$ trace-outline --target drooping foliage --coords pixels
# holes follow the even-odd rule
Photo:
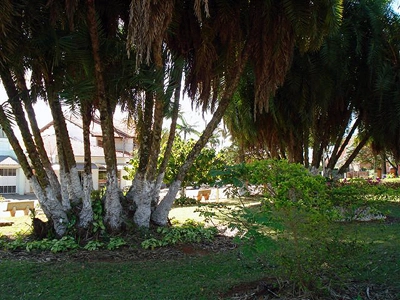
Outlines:
[[[332,170],[356,131],[360,137],[355,153],[372,137],[376,142],[376,148],[388,146],[395,153],[398,146],[396,114],[398,116],[397,85],[398,56],[399,50],[397,41],[398,31],[398,15],[394,14],[387,1],[344,1],[343,21],[338,31],[330,33],[324,41],[320,50],[309,53],[303,53],[300,48],[295,51],[293,62],[282,86],[271,100],[266,112],[246,110],[242,107],[256,106],[256,80],[253,72],[247,72],[247,80],[242,80],[234,101],[228,111],[225,121],[236,139],[247,149],[264,149],[269,156],[275,158],[284,158],[307,165],[310,160],[313,168],[319,168],[325,152],[330,155],[327,167]],[[312,159],[309,158],[308,148],[314,149]],[[346,162],[341,171],[352,161],[353,155]]]

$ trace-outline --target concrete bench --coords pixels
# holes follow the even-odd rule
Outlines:
[[[0,227],[12,226],[14,223],[14,222],[6,220],[1,220],[0,218]]]
[[[11,217],[15,217],[16,211],[19,210],[23,210],[25,215],[27,215],[29,214],[29,210],[34,208],[34,200],[27,200],[25,201],[15,201],[9,202],[7,203],[7,207],[5,211],[9,211],[11,215]]]
[[[200,201],[201,201],[204,196],[205,201],[206,200],[210,200],[209,199],[211,193],[211,189],[205,189],[203,190],[199,190],[197,196],[197,200]]]

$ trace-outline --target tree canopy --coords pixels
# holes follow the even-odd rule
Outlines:
[[[107,187],[104,199],[105,219],[108,230],[117,232],[122,226],[126,210],[133,207],[133,222],[138,226],[148,227],[151,222],[160,225],[167,224],[168,213],[185,178],[227,111],[227,125],[243,147],[263,144],[271,154],[297,161],[308,161],[306,151],[310,145],[325,149],[354,117],[360,118],[359,132],[377,136],[376,145],[389,147],[389,143],[379,143],[378,132],[373,125],[380,120],[375,116],[387,113],[376,99],[391,99],[396,90],[394,82],[382,80],[395,77],[396,50],[395,27],[397,17],[386,10],[386,1],[378,1],[374,5],[366,1],[319,0],[315,1],[214,1],[192,0],[179,2],[171,0],[99,1],[39,1],[6,1],[0,17],[0,76],[9,98],[0,111],[0,123],[10,140],[27,177],[31,182],[49,220],[53,220],[58,236],[65,234],[71,211],[79,219],[78,225],[85,231],[89,229],[92,218],[90,194],[91,189],[90,146],[87,136],[91,118],[96,111],[100,116],[107,173]],[[212,118],[174,175],[166,197],[158,202],[159,187],[164,178],[178,124],[181,89],[190,97],[194,105],[212,113]],[[113,115],[119,102],[136,123],[139,161],[137,173],[128,194],[122,201],[118,186],[113,127]],[[49,103],[55,123],[62,176],[56,178],[41,144],[41,138],[31,106],[39,96]],[[79,180],[62,110],[67,105],[80,113],[85,124],[85,178],[83,185]],[[11,132],[12,114],[23,135],[28,158]],[[163,120],[168,117],[172,119],[168,143],[163,153],[161,147]],[[394,121],[386,130],[396,137],[397,126]],[[32,71],[31,82],[26,82],[25,73]],[[158,157],[163,157],[166,162],[157,165]],[[343,70],[339,71],[337,61],[343,62]],[[374,99],[374,108],[368,103]],[[133,205],[123,205],[125,201]]]

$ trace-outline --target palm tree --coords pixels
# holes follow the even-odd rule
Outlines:
[[[186,142],[187,138],[187,135],[194,134],[198,136],[200,135],[200,132],[195,129],[197,126],[196,124],[190,125],[181,113],[178,117],[180,121],[181,122],[176,125],[179,134],[183,134],[183,138]]]
[[[83,23],[87,22],[94,68],[93,73],[96,96],[93,105],[99,109],[102,126],[108,177],[108,185],[105,204],[108,227],[112,230],[118,230],[122,224],[116,174],[116,165],[112,118],[117,101],[134,93],[135,86],[132,82],[130,87],[124,84],[139,73],[148,71],[152,78],[152,85],[147,82],[141,83],[144,98],[142,104],[136,98],[132,106],[139,108],[135,112],[148,126],[142,126],[140,134],[150,152],[140,151],[145,181],[154,183],[156,171],[155,162],[159,152],[162,118],[170,98],[164,90],[165,73],[169,66],[165,54],[174,52],[174,57],[182,57],[185,62],[185,92],[204,109],[212,108],[213,116],[172,183],[169,194],[154,210],[152,218],[157,224],[166,224],[167,215],[186,172],[209,139],[229,106],[245,71],[250,69],[254,75],[254,109],[259,111],[268,106],[270,96],[274,94],[276,87],[282,83],[291,63],[295,44],[301,52],[318,48],[323,38],[338,23],[342,1],[323,1],[316,6],[310,2],[286,1],[282,2],[236,1],[200,2],[196,0],[185,1],[181,6],[170,0],[164,1],[135,0],[131,2],[130,23],[128,19],[129,1],[107,2],[83,1],[84,9],[78,11],[79,1],[56,1],[49,2],[49,7],[40,2],[39,22],[33,24],[40,27],[24,37],[35,37],[38,42],[48,38],[57,44],[47,47],[37,44],[38,51],[26,56],[31,66],[37,84],[44,82],[46,89],[38,89],[48,99],[54,112],[60,113],[59,93],[64,90],[64,81],[71,70],[64,64],[65,52],[62,45],[70,39],[54,39],[54,35],[65,37],[74,30],[79,30]],[[128,48],[134,47],[137,60],[130,60],[139,67],[139,72],[131,72],[130,65],[121,63],[126,56],[124,51],[113,57],[106,56],[114,45],[118,50],[128,30]],[[74,168],[67,141],[68,135],[63,134],[59,141],[60,146],[65,143],[64,162],[66,172]],[[128,68],[133,76],[123,78],[123,88],[112,78],[122,78],[114,75]],[[26,10],[36,10],[38,5],[25,6]],[[65,133],[60,117],[59,133]],[[146,206],[143,220],[147,220],[149,210]],[[29,58],[39,58],[30,62]],[[141,116],[151,116],[150,120]],[[39,32],[47,33],[43,37]]]
[[[388,2],[383,0],[373,2],[367,1],[353,2],[349,1],[346,6],[345,15],[346,19],[344,35],[348,37],[348,44],[353,51],[348,56],[352,58],[350,66],[352,80],[348,86],[352,91],[351,95],[358,117],[362,119],[360,144],[354,150],[359,152],[364,144],[372,138],[375,149],[377,153],[386,148],[391,149],[399,154],[400,145],[398,141],[399,125],[396,121],[399,111],[398,101],[399,97],[398,89],[399,45],[397,37],[400,31],[399,16],[393,13]],[[343,173],[349,165],[349,161],[356,156],[352,155],[348,160],[338,171]]]
[[[216,5],[208,5],[205,13],[197,11],[198,20],[192,19],[193,3],[188,2],[175,8],[175,14],[171,16],[171,10],[166,3],[162,4],[156,1],[154,5],[165,5],[168,9],[159,16],[161,9],[154,13],[146,5],[146,1],[136,1],[132,8],[131,14],[148,17],[138,22],[131,22],[132,34],[131,41],[135,41],[139,55],[155,49],[163,38],[169,21],[173,24],[186,24],[185,30],[175,32],[166,39],[166,46],[183,55],[187,61],[187,72],[186,89],[190,97],[197,99],[204,108],[210,107],[215,109],[212,118],[182,166],[163,201],[159,204],[151,217],[154,222],[161,225],[166,224],[168,213],[185,175],[195,158],[205,145],[227,109],[238,86],[242,75],[247,65],[251,65],[255,75],[255,107],[260,110],[267,106],[270,96],[275,93],[276,86],[282,84],[292,58],[295,43],[302,52],[320,47],[323,38],[333,26],[337,26],[340,15],[340,1],[327,3],[318,7],[304,2],[300,4],[295,1],[285,1],[285,4],[253,1],[220,2]],[[143,37],[138,34],[140,28],[150,31],[158,31]]]
[[[171,111],[171,122],[169,130],[168,138],[163,155],[162,161],[157,171],[158,175],[156,181],[154,191],[153,201],[152,206],[156,206],[158,203],[158,197],[164,178],[166,169],[170,158],[172,154],[173,142],[174,144],[176,130],[178,126],[177,121],[179,116],[179,112],[181,93],[181,85],[183,73],[183,60],[178,58],[179,59],[174,60],[174,64],[170,74],[171,80],[169,86],[169,90],[172,94],[173,91],[174,99]]]
[[[127,196],[128,200],[133,200],[136,206],[134,217],[135,224],[142,227],[148,227],[150,223],[151,208],[155,206],[158,201],[158,196],[164,176],[168,161],[171,155],[173,141],[174,141],[178,115],[181,90],[181,82],[183,70],[183,65],[181,60],[164,55],[165,62],[163,69],[158,68],[154,65],[142,69],[142,71],[139,75],[143,83],[139,88],[145,96],[143,103],[144,110],[139,110],[138,117],[137,127],[140,133],[139,138],[139,165],[133,181],[132,186]],[[171,114],[172,118],[169,135],[165,151],[161,163],[157,168],[161,146],[162,128],[162,124],[163,118]],[[172,95],[174,95],[171,113],[169,110]]]
[[[121,217],[122,213],[122,206],[120,202],[117,173],[117,163],[115,149],[113,117],[116,103],[112,101],[107,93],[104,75],[105,70],[104,66],[104,62],[101,57],[100,48],[100,41],[98,24],[96,14],[96,9],[94,0],[86,0],[87,13],[88,29],[90,34],[93,57],[95,67],[94,68],[95,84],[100,114],[101,125],[103,136],[103,143],[107,174],[106,194],[105,203],[105,220],[108,226],[111,231],[118,231],[122,223]],[[106,26],[111,24],[102,24]]]

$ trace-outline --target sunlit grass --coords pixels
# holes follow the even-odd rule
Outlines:
[[[15,216],[17,217],[1,217],[2,220],[6,221],[13,222],[13,225],[0,227],[0,235],[13,237],[17,234],[30,234],[32,230],[31,225],[32,221],[30,216],[20,215]]]

